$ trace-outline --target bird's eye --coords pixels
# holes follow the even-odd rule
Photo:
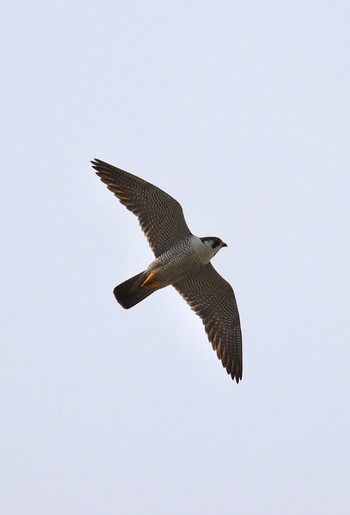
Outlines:
[[[219,240],[215,239],[217,240],[212,240],[212,247],[213,249],[219,246],[220,244],[220,240]]]

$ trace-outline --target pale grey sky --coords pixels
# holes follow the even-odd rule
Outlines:
[[[1,514],[8,515],[135,515],[253,515],[343,515],[350,513],[350,426],[349,233],[350,5],[348,1],[134,1],[13,2],[1,6],[1,120],[2,162],[1,429]],[[135,217],[119,204],[94,174],[88,161],[94,156],[122,167],[165,189],[182,203],[190,229],[199,236],[217,235],[229,244],[212,260],[215,267],[234,287],[241,315],[244,343],[244,376],[239,386],[230,380],[209,345],[201,323],[175,291],[168,287],[129,311],[122,310],[111,293],[115,285],[142,270],[153,257]]]

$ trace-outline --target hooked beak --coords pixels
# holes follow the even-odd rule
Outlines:
[[[226,247],[227,247],[227,244],[226,243],[222,241],[221,244],[221,248]]]

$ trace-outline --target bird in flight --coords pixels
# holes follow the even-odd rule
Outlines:
[[[229,283],[215,270],[210,261],[220,249],[227,246],[222,240],[216,237],[198,237],[192,234],[186,223],[181,205],[173,197],[147,181],[95,158],[91,163],[100,179],[125,207],[137,216],[141,227],[155,256],[154,260],[145,270],[115,287],[114,292],[116,299],[123,308],[128,309],[137,304],[156,291],[169,285],[173,286],[202,320],[209,340],[227,372],[237,383],[242,379],[242,339],[239,315],[234,293]]]

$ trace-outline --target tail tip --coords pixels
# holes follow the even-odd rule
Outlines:
[[[119,288],[119,286],[116,286],[113,291],[113,293],[117,301],[124,309],[128,309],[132,307],[134,304],[131,299],[126,293],[123,289]]]

